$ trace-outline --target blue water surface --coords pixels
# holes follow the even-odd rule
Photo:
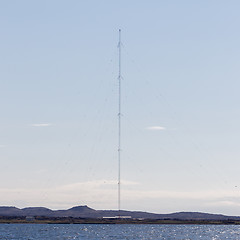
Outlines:
[[[59,239],[63,240],[68,239],[79,239],[83,240],[88,239],[94,240],[109,239],[127,239],[131,240],[148,239],[155,239],[184,240],[201,239],[205,240],[213,239],[211,240],[220,239],[233,239],[235,240],[240,239],[240,226],[234,225],[136,225],[132,224],[120,225],[94,224],[21,224],[0,224],[0,240],[36,240]]]

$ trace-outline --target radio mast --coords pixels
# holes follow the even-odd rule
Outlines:
[[[119,29],[119,41],[118,45],[119,53],[119,66],[118,85],[118,205],[119,217],[120,219],[121,201],[121,78],[122,80],[121,71],[121,29]]]

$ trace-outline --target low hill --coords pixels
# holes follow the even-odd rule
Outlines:
[[[3,206],[5,207],[0,207],[0,216],[17,217],[35,216],[54,217],[62,217],[85,218],[109,218],[119,216],[119,212],[115,210],[97,210],[90,208],[87,206],[78,206],[65,210],[52,210],[47,208],[41,207],[30,207],[21,209],[14,207],[9,207]],[[147,212],[135,211],[125,211],[121,210],[120,213],[121,216],[128,216],[132,218],[150,219],[169,220],[212,220],[240,220],[240,217],[233,216],[229,216],[217,214],[213,214],[197,212],[181,212],[166,214],[156,214]]]

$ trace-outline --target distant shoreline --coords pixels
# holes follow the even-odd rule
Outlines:
[[[240,225],[240,220],[230,220],[232,219],[226,220],[190,220],[170,219],[141,219],[143,220],[135,219],[109,219],[95,218],[97,219],[89,218],[83,218],[61,217],[43,217],[39,216],[33,217],[29,219],[25,217],[12,217],[0,216],[0,224],[160,224],[174,224],[178,225],[183,224],[188,225],[186,224],[199,225]]]
[[[0,206],[0,223],[27,223],[31,222],[36,223],[72,223],[76,224],[85,223],[122,224],[126,223],[133,224],[240,224],[240,216],[228,216],[220,214],[214,214],[198,212],[180,212],[165,214],[159,214],[147,212],[122,210],[121,211],[115,210],[96,210],[85,205],[83,206],[75,206],[69,209],[63,210],[53,210],[43,207],[29,207],[21,209],[13,206]],[[121,216],[119,220],[119,216]]]

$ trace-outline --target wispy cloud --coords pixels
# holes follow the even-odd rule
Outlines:
[[[115,180],[106,180],[102,179],[104,180],[100,180],[90,181],[74,183],[62,186],[62,189],[66,190],[70,190],[75,189],[73,190],[80,189],[85,189],[87,190],[91,188],[100,189],[105,188],[105,190],[107,186],[112,186],[115,188],[116,185],[117,187],[117,181]],[[122,180],[121,183],[125,186],[138,185],[139,183],[131,181],[126,180]]]
[[[166,130],[166,128],[161,126],[152,126],[148,127],[145,129],[150,130],[157,131]]]
[[[80,182],[70,184],[66,184],[53,187],[47,186],[43,188],[0,188],[0,195],[4,197],[0,200],[7,205],[15,205],[23,207],[28,206],[44,206],[56,208],[64,208],[73,206],[81,204],[85,205],[86,204],[92,207],[101,208],[109,208],[114,209],[117,201],[117,181],[113,180],[105,179],[92,181]],[[125,187],[139,184],[136,182],[124,180],[123,179],[122,183]],[[128,195],[128,192],[124,193]]]
[[[240,205],[240,204],[237,197],[227,200],[224,199],[222,200],[210,202],[208,202],[208,206],[212,206],[216,207],[217,206],[221,207],[230,206],[239,207]]]
[[[36,127],[48,127],[53,125],[50,123],[34,123],[36,124],[31,124],[31,126]]]

